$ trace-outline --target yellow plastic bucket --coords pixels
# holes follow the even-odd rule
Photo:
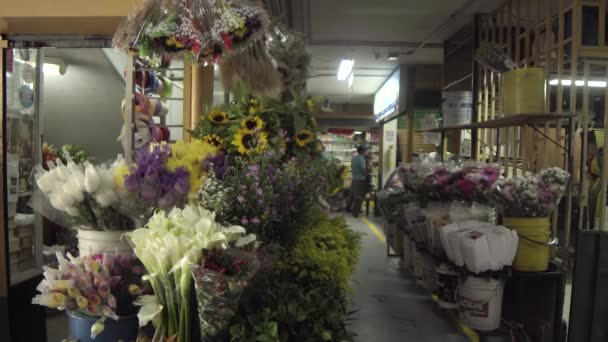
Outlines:
[[[503,73],[502,78],[502,85],[504,109],[505,116],[524,114],[541,114],[545,112],[545,74],[543,69],[539,68],[528,68],[526,69],[518,69]]]
[[[516,218],[504,217],[504,225],[516,231],[519,236],[519,242],[517,252],[513,264],[513,269],[517,271],[530,272],[542,272],[547,271],[550,259],[550,247],[549,243],[551,238],[550,221],[548,217],[536,218]]]

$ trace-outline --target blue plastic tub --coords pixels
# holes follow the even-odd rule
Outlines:
[[[105,327],[102,333],[100,333],[94,340],[90,337],[92,325],[99,319],[78,316],[68,312],[71,337],[80,342],[114,342],[121,341],[128,342],[137,340],[138,330],[138,319],[136,315],[122,317],[117,321],[109,318],[105,320]]]

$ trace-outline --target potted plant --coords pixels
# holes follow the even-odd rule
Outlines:
[[[503,211],[503,221],[506,226],[517,231],[521,239],[518,247],[518,251],[513,264],[514,269],[521,271],[538,272],[547,271],[550,253],[549,246],[556,243],[556,239],[551,239],[550,222],[550,215],[557,206],[567,187],[570,175],[560,168],[549,168],[535,175],[498,180],[491,194],[492,201]]]
[[[135,300],[138,296],[151,292],[151,288],[141,280],[146,271],[136,257],[117,254],[98,254],[90,256],[74,257],[69,254],[66,259],[61,253],[57,253],[58,264],[57,268],[45,267],[44,278],[37,288],[40,293],[33,298],[32,303],[62,310],[66,310],[69,317],[70,331],[73,338],[82,342],[93,341],[134,341],[138,334],[138,320]]]

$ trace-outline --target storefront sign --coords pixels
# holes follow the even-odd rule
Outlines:
[[[397,69],[377,92],[374,98],[374,115],[376,122],[382,121],[385,118],[394,113],[399,111],[399,100],[400,78],[400,70]]]

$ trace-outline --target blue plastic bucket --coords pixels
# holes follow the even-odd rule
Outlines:
[[[111,342],[122,341],[127,342],[136,340],[138,333],[138,319],[136,315],[133,315],[120,318],[116,321],[110,318],[105,320],[105,329],[94,339],[91,338],[91,328],[98,318],[91,318],[78,316],[70,312],[68,312],[70,330],[72,338],[81,342]]]

